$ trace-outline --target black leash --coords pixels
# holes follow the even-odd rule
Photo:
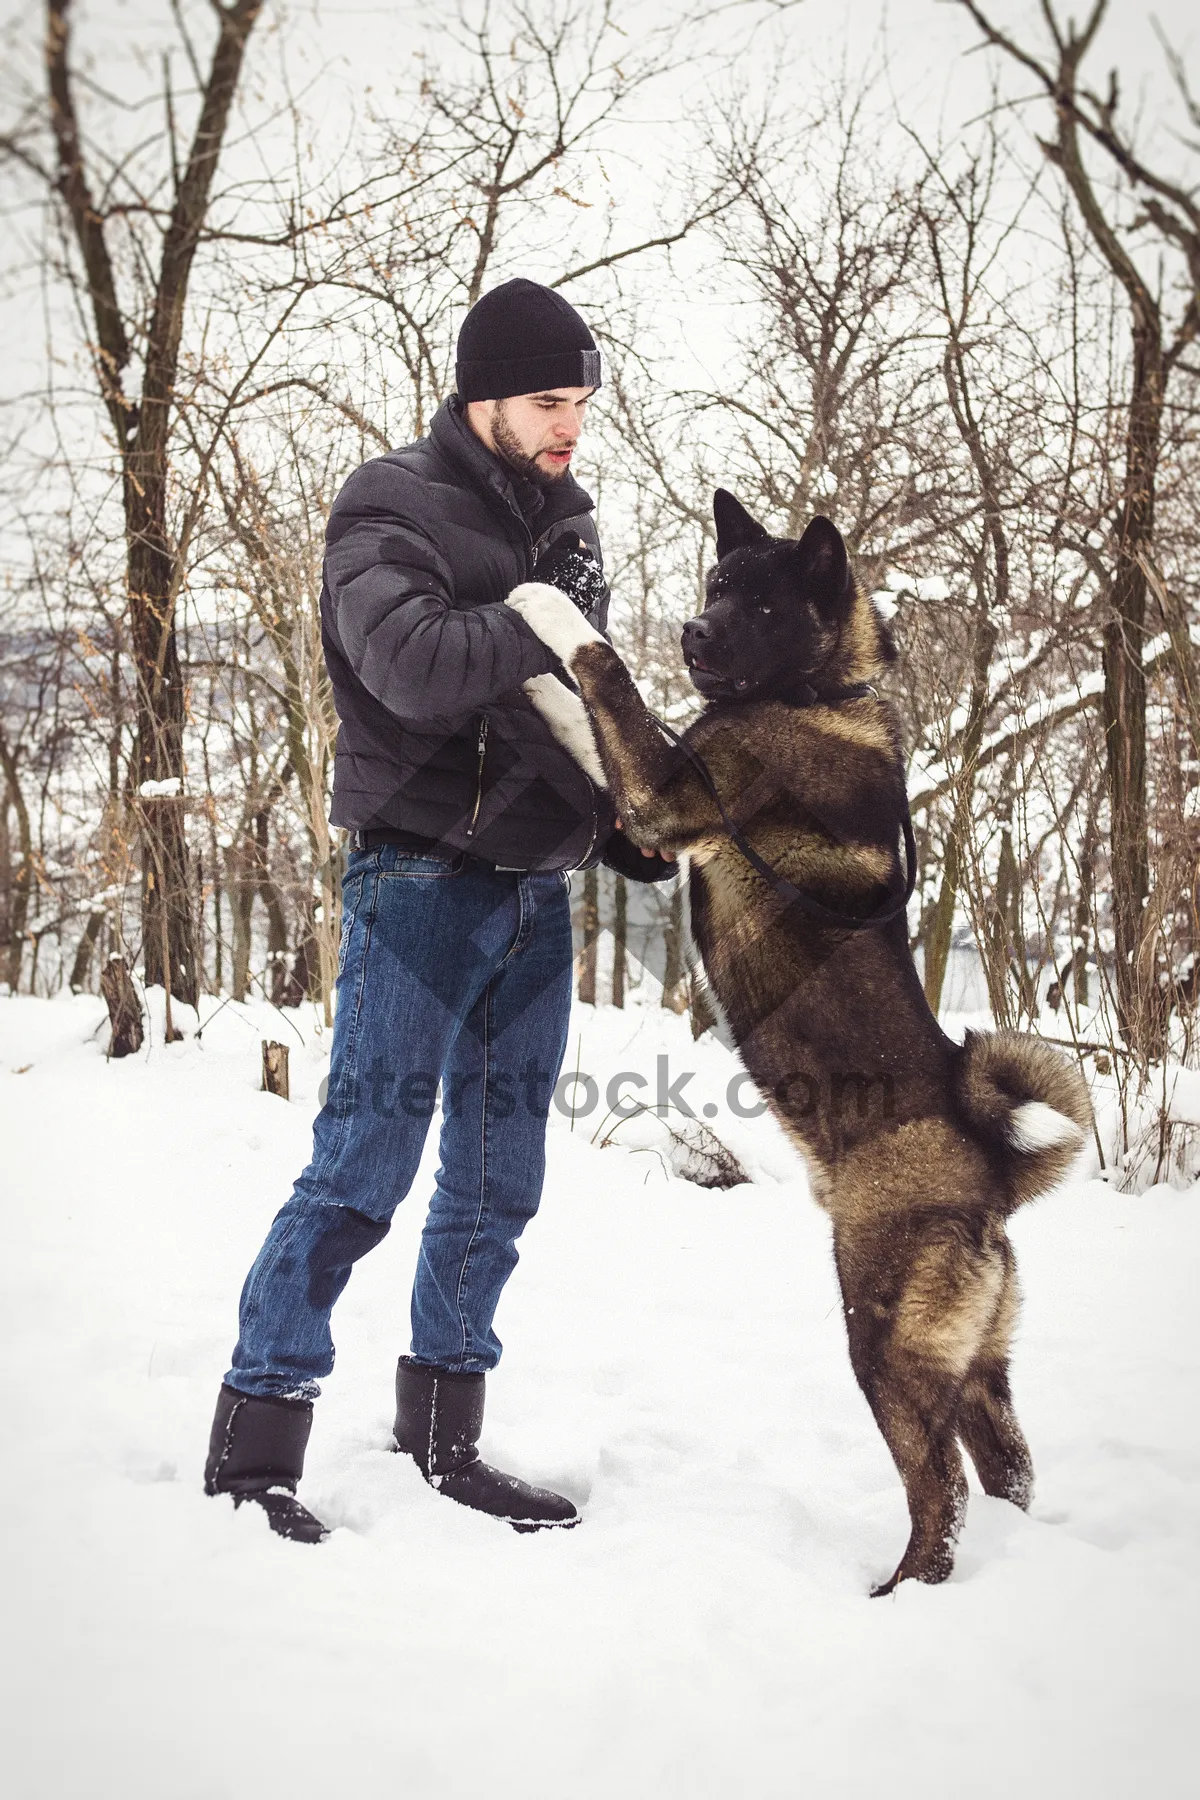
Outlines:
[[[782,898],[797,905],[808,915],[823,924],[845,930],[860,930],[880,927],[903,914],[915,889],[917,873],[917,855],[910,811],[906,799],[901,823],[904,839],[907,872],[904,893],[883,911],[864,918],[845,915],[825,906],[794,886],[759,855],[727,812],[705,760],[662,720],[650,714],[667,738],[683,752],[697,772],[715,803],[726,830],[740,853]],[[866,683],[839,691],[837,698],[856,698],[872,694],[876,691]],[[820,697],[812,689],[814,702]]]

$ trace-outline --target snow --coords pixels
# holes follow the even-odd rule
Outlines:
[[[1200,1071],[1172,1064],[1168,1068],[1165,1080],[1169,1088],[1168,1101],[1168,1114],[1173,1121],[1184,1124],[1200,1125]]]
[[[949,583],[941,576],[916,578],[896,568],[890,568],[885,574],[885,593],[904,598],[937,602],[944,601],[950,597],[951,591]]]
[[[318,1405],[303,1498],[337,1530],[318,1550],[273,1539],[261,1518],[201,1494],[205,1442],[243,1275],[306,1153],[327,1044],[309,1014],[227,1004],[203,1034],[108,1064],[99,1001],[0,1000],[0,1088],[6,1155],[3,1282],[8,1660],[2,1691],[7,1793],[15,1800],[233,1800],[233,1796],[591,1797],[793,1796],[1181,1796],[1192,1791],[1193,1652],[1200,1569],[1195,1301],[1200,1195],[1157,1188],[1133,1200],[1086,1179],[1021,1212],[1013,1226],[1026,1294],[1013,1383],[1039,1474],[1031,1516],[974,1492],[954,1579],[938,1590],[906,1584],[887,1602],[866,1597],[903,1549],[906,1519],[897,1477],[848,1367],[825,1221],[770,1119],[733,1117],[726,1100],[735,1062],[672,1015],[579,1008],[567,1059],[605,1087],[618,1070],[696,1074],[679,1092],[734,1148],[753,1181],[723,1193],[691,1187],[624,1131],[600,1148],[602,1104],[586,1119],[551,1114],[547,1192],[497,1320],[507,1353],[490,1386],[484,1452],[522,1475],[560,1485],[585,1511],[578,1531],[522,1537],[439,1499],[388,1446],[393,1359],[406,1345],[407,1298],[434,1146],[388,1240],[359,1266],[335,1317],[339,1364]],[[291,1042],[292,1103],[258,1093],[262,1037]]]

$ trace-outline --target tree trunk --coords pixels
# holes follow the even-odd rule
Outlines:
[[[278,1005],[296,1007],[307,1001],[319,1001],[321,996],[320,948],[314,925],[311,900],[302,911],[299,939]]]
[[[20,863],[11,879],[8,906],[8,950],[5,977],[11,994],[18,993],[26,938],[34,870],[32,830],[29,812],[18,778],[17,757],[0,730],[0,772],[4,774],[6,790],[5,807],[11,807],[16,817]]]
[[[253,902],[257,887],[256,872],[252,865],[252,856],[243,840],[233,845],[227,853],[227,887],[229,895],[232,926],[231,933],[232,962],[230,988],[232,999],[239,1004],[246,1000],[249,984],[251,949],[251,929]]]
[[[106,916],[103,912],[93,912],[89,917],[84,931],[77,946],[69,983],[70,990],[74,993],[82,992],[86,985],[96,944]]]
[[[124,960],[114,956],[106,963],[101,976],[101,988],[108,1010],[111,1026],[110,1056],[120,1058],[139,1050],[143,1041],[143,1016],[139,997]]]
[[[288,942],[286,918],[280,893],[269,872],[268,814],[264,808],[255,818],[255,841],[258,869],[258,890],[266,911],[268,923],[267,960],[269,997],[275,1005],[282,1005],[289,978],[287,959]]]
[[[1162,357],[1156,322],[1137,322],[1135,313],[1133,390],[1130,402],[1125,483],[1109,615],[1103,634],[1103,714],[1111,830],[1110,849],[1118,1024],[1131,1048],[1151,1057],[1161,1054],[1164,1020],[1152,968],[1148,978],[1142,950],[1150,882],[1146,790],[1146,677],[1142,659],[1145,639],[1147,581],[1142,559],[1152,546],[1156,474],[1162,401]]]
[[[594,1005],[596,1001],[596,987],[599,931],[599,886],[597,869],[591,868],[585,871],[581,914],[582,944],[579,961],[578,998],[582,1003]]]
[[[941,885],[925,944],[924,992],[935,1017],[939,1011],[953,932],[953,922],[964,873],[973,853],[971,818],[978,759],[988,709],[990,670],[998,637],[998,627],[988,605],[985,574],[981,564],[978,575],[978,604],[972,648],[972,677],[968,713],[961,746],[961,767],[954,788],[954,803]],[[996,592],[1008,603],[1008,565],[1007,542],[996,518],[992,528]],[[999,509],[988,486],[988,505]]]
[[[959,837],[953,824],[946,843],[942,877],[936,901],[923,940],[924,959],[923,982],[926,999],[935,1016],[939,1013],[952,942],[953,924],[959,892],[960,870]],[[955,812],[957,822],[958,807]]]
[[[1076,906],[1072,966],[1073,991],[1077,1012],[1090,1004],[1090,989],[1088,965],[1093,937],[1095,870],[1099,840],[1094,801],[1089,805],[1083,843],[1079,859],[1080,889]]]
[[[141,828],[143,958],[147,985],[161,985],[187,1004],[195,1007],[199,995],[185,825],[183,741],[184,695],[176,641],[173,588],[174,559],[167,547],[164,508],[166,445],[131,454],[126,476],[126,503],[131,640],[136,672],[136,732],[132,772]]]
[[[614,942],[612,984],[612,1003],[614,1007],[624,1008],[627,977],[627,953],[628,933],[627,910],[627,886],[625,878],[616,873],[614,895]]]
[[[1004,1021],[1011,1027],[1018,1025],[1022,1011],[1032,1018],[1035,1006],[1035,986],[1028,973],[1028,947],[1025,939],[1021,914],[1022,879],[1014,846],[1010,811],[1003,824],[994,906],[995,954],[994,965],[998,979],[1004,966],[1017,995],[1017,1015]]]
[[[221,863],[214,854],[211,864],[213,872],[212,879],[213,930],[214,952],[214,984],[217,995],[222,992],[224,984],[223,956],[224,952],[222,906],[222,888]]]
[[[7,784],[0,791],[0,947],[4,950],[6,962],[11,942],[11,916],[13,897],[12,847],[8,816],[9,804]]]
[[[1010,982],[1015,960],[1011,923],[1013,888],[1016,866],[1012,843],[1012,790],[1007,787],[1000,801],[1001,844],[995,887],[990,895],[985,894],[981,881],[976,896],[975,934],[988,992],[989,1007],[996,1025],[999,1029],[1014,1029],[1017,1023]]]

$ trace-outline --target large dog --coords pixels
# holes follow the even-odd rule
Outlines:
[[[1066,1060],[1036,1039],[1012,1033],[970,1034],[960,1047],[943,1033],[927,1004],[908,944],[898,846],[907,803],[896,713],[868,684],[895,655],[885,624],[854,582],[842,537],[827,519],[815,518],[799,541],[773,539],[729,493],[716,492],[717,562],[708,579],[706,609],[683,628],[683,654],[706,707],[682,739],[691,755],[663,737],[618,655],[556,588],[526,583],[509,600],[562,661],[587,708],[553,675],[526,685],[556,734],[612,793],[626,832],[636,845],[677,853],[687,868],[692,933],[709,983],[749,1072],[807,1161],[815,1194],[830,1214],[852,1365],[906,1487],[912,1531],[901,1561],[879,1595],[906,1578],[938,1583],[950,1573],[967,1494],[959,1443],[970,1455],[986,1493],[1028,1506],[1033,1466],[1011,1402],[1007,1357],[1019,1300],[1007,1216],[1060,1179],[1083,1144],[1092,1116],[1086,1083]],[[704,772],[758,865],[731,838]],[[792,887],[782,891],[760,868],[765,861]]]

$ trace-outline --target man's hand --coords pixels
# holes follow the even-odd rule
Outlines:
[[[656,850],[642,846],[638,846],[643,857],[652,858],[657,855],[666,861],[674,862],[677,854],[663,849]],[[621,820],[618,816],[615,820],[615,829],[623,831],[623,825]]]
[[[560,534],[538,559],[532,572],[532,582],[553,586],[566,595],[583,614],[596,613],[605,596],[606,585],[597,561],[577,533],[568,531]]]

